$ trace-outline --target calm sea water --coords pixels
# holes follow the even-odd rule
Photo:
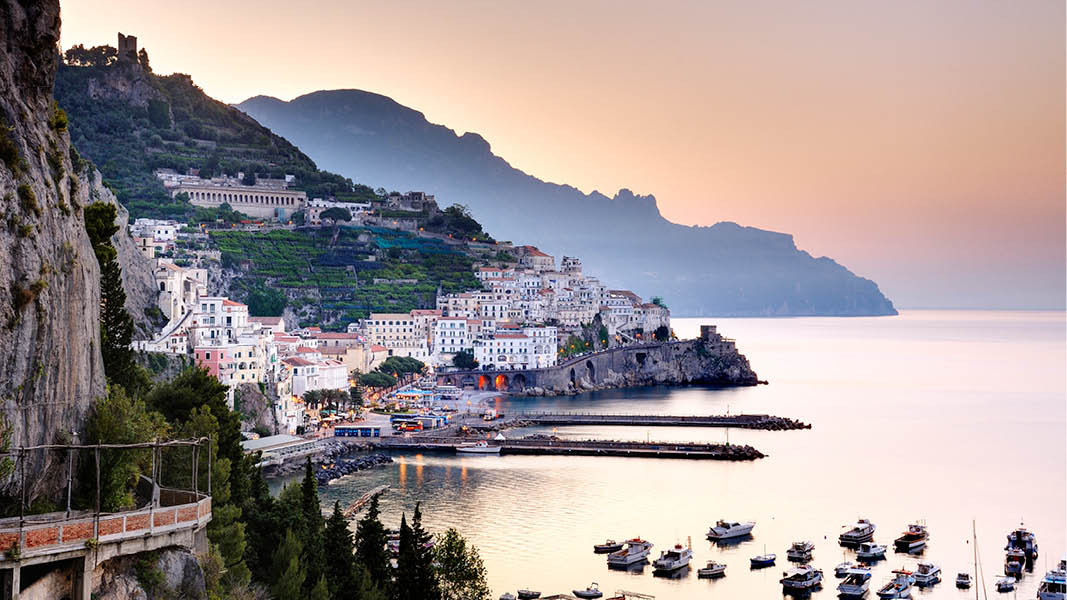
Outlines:
[[[826,570],[826,586],[815,596],[834,597],[837,583],[831,568],[850,555],[836,544],[836,534],[862,516],[877,524],[876,542],[889,543],[912,521],[925,519],[932,536],[923,558],[942,565],[944,582],[930,590],[912,592],[915,598],[967,598],[974,594],[954,589],[955,573],[972,570],[971,522],[977,521],[978,547],[991,594],[994,575],[1003,572],[1005,534],[1022,520],[1037,534],[1042,556],[1020,585],[1016,597],[1033,599],[1039,579],[1067,550],[1067,419],[1065,314],[1060,312],[907,311],[898,317],[870,318],[723,319],[716,322],[771,385],[743,389],[647,388],[550,399],[507,398],[499,401],[503,409],[710,414],[729,412],[769,413],[801,419],[814,425],[811,430],[784,432],[729,431],[730,442],[752,444],[770,456],[759,461],[742,463],[591,457],[459,457],[441,454],[398,454],[394,465],[340,480],[323,491],[324,502],[349,501],[376,485],[391,485],[382,505],[389,527],[421,500],[430,529],[457,528],[480,548],[495,596],[525,586],[547,594],[568,592],[596,581],[604,591],[623,589],[670,598],[776,598],[788,544],[805,538],[815,542],[814,565]],[[694,571],[678,579],[655,578],[647,567],[640,573],[609,571],[590,546],[609,537],[619,540],[638,535],[654,541],[653,553],[692,538]],[[689,428],[561,427],[556,435],[581,438],[725,440],[726,430]],[[703,537],[709,526],[718,518],[757,521],[752,540],[734,546],[716,547]],[[893,568],[913,566],[918,558],[892,553],[875,570],[872,588],[880,587]],[[728,564],[727,577],[717,581],[698,580],[694,569],[711,558]],[[748,558],[765,550],[779,554],[779,567],[750,572]],[[676,319],[678,335],[692,336],[706,319]]]

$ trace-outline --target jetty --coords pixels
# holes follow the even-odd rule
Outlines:
[[[343,512],[344,518],[350,519],[375,497],[380,495],[389,489],[389,485],[382,485],[371,490],[361,496],[350,504]]]
[[[546,436],[495,441],[490,443],[501,446],[501,455],[567,455],[694,459],[742,461],[763,458],[764,454],[751,446],[744,445],[674,442],[646,442],[599,440],[565,440]],[[402,450],[455,452],[457,447],[471,443],[475,440],[452,437],[419,437],[405,437],[383,438],[372,443],[376,448],[382,450]]]
[[[533,425],[560,426],[583,425],[621,426],[672,426],[695,427],[729,427],[762,430],[789,430],[810,429],[811,425],[790,418],[761,414],[719,415],[663,415],[607,414],[564,412],[555,413],[543,412],[520,412],[507,415],[515,419]]]

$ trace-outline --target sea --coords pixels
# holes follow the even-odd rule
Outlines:
[[[576,439],[697,440],[753,445],[768,456],[751,462],[609,457],[467,456],[427,453],[395,453],[393,464],[345,477],[321,489],[324,504],[346,503],[378,485],[391,486],[382,497],[383,521],[392,528],[420,502],[426,526],[437,533],[453,526],[476,546],[486,566],[493,597],[528,587],[546,595],[572,592],[596,582],[606,596],[621,589],[665,599],[710,598],[778,598],[789,545],[805,539],[815,543],[813,565],[824,570],[824,587],[813,596],[836,597],[834,565],[856,557],[837,543],[837,535],[861,517],[876,523],[875,541],[891,546],[886,559],[874,566],[870,597],[897,570],[926,560],[941,566],[943,581],[932,588],[912,590],[912,598],[971,598],[976,592],[955,589],[957,572],[975,572],[975,547],[980,565],[978,580],[994,596],[993,579],[1003,571],[1005,536],[1021,523],[1036,534],[1041,555],[1009,598],[1032,598],[1043,575],[1067,552],[1067,318],[1063,312],[946,311],[906,310],[898,316],[873,318],[673,319],[678,337],[695,337],[701,324],[716,324],[722,334],[733,339],[766,385],[745,388],[659,387],[607,391],[557,398],[501,397],[495,401],[500,410],[558,410],[615,413],[678,414],[767,413],[809,422],[812,429],[793,431],[651,427],[562,427],[510,431],[510,436],[541,432]],[[692,544],[691,569],[667,578],[654,576],[650,566],[634,571],[612,571],[592,545],[637,536],[654,542],[653,555],[676,544]],[[717,519],[757,522],[750,539],[718,546],[704,537]],[[895,554],[891,541],[913,522],[925,523],[931,535],[922,555]],[[698,579],[695,569],[711,559],[727,564],[726,577],[716,580]],[[751,571],[748,558],[767,552],[779,555],[776,567]]]

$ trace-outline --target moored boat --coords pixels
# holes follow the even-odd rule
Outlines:
[[[845,561],[835,566],[834,571],[835,577],[840,578],[844,578],[849,570],[854,568],[858,565],[850,561]]]
[[[1026,561],[1033,562],[1038,556],[1038,547],[1034,533],[1028,531],[1020,522],[1020,526],[1007,535],[1007,543],[1005,550],[1019,549],[1023,552]]]
[[[919,562],[914,572],[915,582],[918,587],[927,587],[932,586],[940,582],[941,578],[941,570],[939,566],[933,563],[927,562]]]
[[[1007,551],[1005,558],[1005,564],[1004,569],[1005,574],[1016,578],[1021,579],[1026,560],[1024,550],[1013,548]]]
[[[638,537],[627,540],[623,549],[610,553],[607,558],[607,563],[609,567],[614,567],[623,568],[646,560],[648,556],[652,543]]]
[[[910,597],[910,591],[915,582],[915,579],[911,571],[901,570],[893,570],[894,577],[877,591],[878,598],[887,599],[897,599]]]
[[[856,552],[857,558],[868,563],[878,560],[884,559],[887,548],[885,545],[876,544],[869,542],[865,542],[860,544]]]
[[[965,572],[961,572],[957,574],[956,581],[956,587],[960,589],[969,589],[972,584],[972,579],[970,573]]]
[[[750,558],[750,566],[753,568],[762,568],[772,566],[775,564],[776,559],[776,555],[772,553],[766,553]]]
[[[517,591],[518,599],[521,600],[535,600],[541,597],[541,592],[527,589],[521,589]]]
[[[672,548],[661,552],[660,556],[652,563],[655,570],[661,572],[669,572],[678,570],[688,566],[693,554],[691,548],[676,543]]]
[[[785,592],[803,592],[813,590],[821,586],[823,577],[822,571],[809,565],[801,565],[784,572],[780,582]]]
[[[594,544],[594,553],[601,554],[614,552],[622,549],[624,544],[621,542],[617,542],[612,539],[608,539],[603,544]]]
[[[907,530],[893,542],[897,551],[906,552],[911,552],[920,550],[926,545],[929,535],[925,525],[915,523],[909,525]]]
[[[839,535],[839,544],[846,546],[854,546],[864,542],[872,541],[876,526],[867,519],[860,518],[853,527]]]
[[[597,583],[593,582],[585,590],[572,590],[572,592],[576,597],[584,599],[592,599],[601,598],[604,594],[600,591]]]
[[[755,522],[733,522],[720,519],[715,525],[708,530],[707,538],[714,541],[718,541],[739,538],[750,534],[755,525]]]
[[[1038,600],[1067,600],[1067,559],[1061,559],[1058,568],[1047,572],[1040,584],[1037,593]]]
[[[698,578],[716,578],[725,576],[726,565],[722,563],[719,563],[713,560],[708,560],[705,567],[698,569]]]
[[[872,575],[869,569],[865,568],[853,568],[845,572],[844,579],[837,587],[840,596],[848,598],[859,598],[864,596],[868,591]]]
[[[479,454],[498,454],[502,451],[500,446],[492,446],[484,441],[480,441],[473,444],[457,446],[456,451],[460,453]]]
[[[814,544],[809,541],[798,541],[793,543],[787,551],[787,560],[795,562],[809,562],[812,558],[812,552],[814,548]]]
[[[515,595],[510,593],[511,592],[506,592],[500,596],[498,600],[516,600],[516,596]]]
[[[997,578],[995,582],[995,587],[998,592],[1009,592],[1015,590],[1016,579],[1009,575],[1004,575]]]

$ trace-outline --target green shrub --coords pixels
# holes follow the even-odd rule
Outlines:
[[[37,203],[36,195],[31,187],[27,183],[23,183],[18,186],[17,191],[23,212],[32,212],[39,217],[40,214],[40,209]]]

